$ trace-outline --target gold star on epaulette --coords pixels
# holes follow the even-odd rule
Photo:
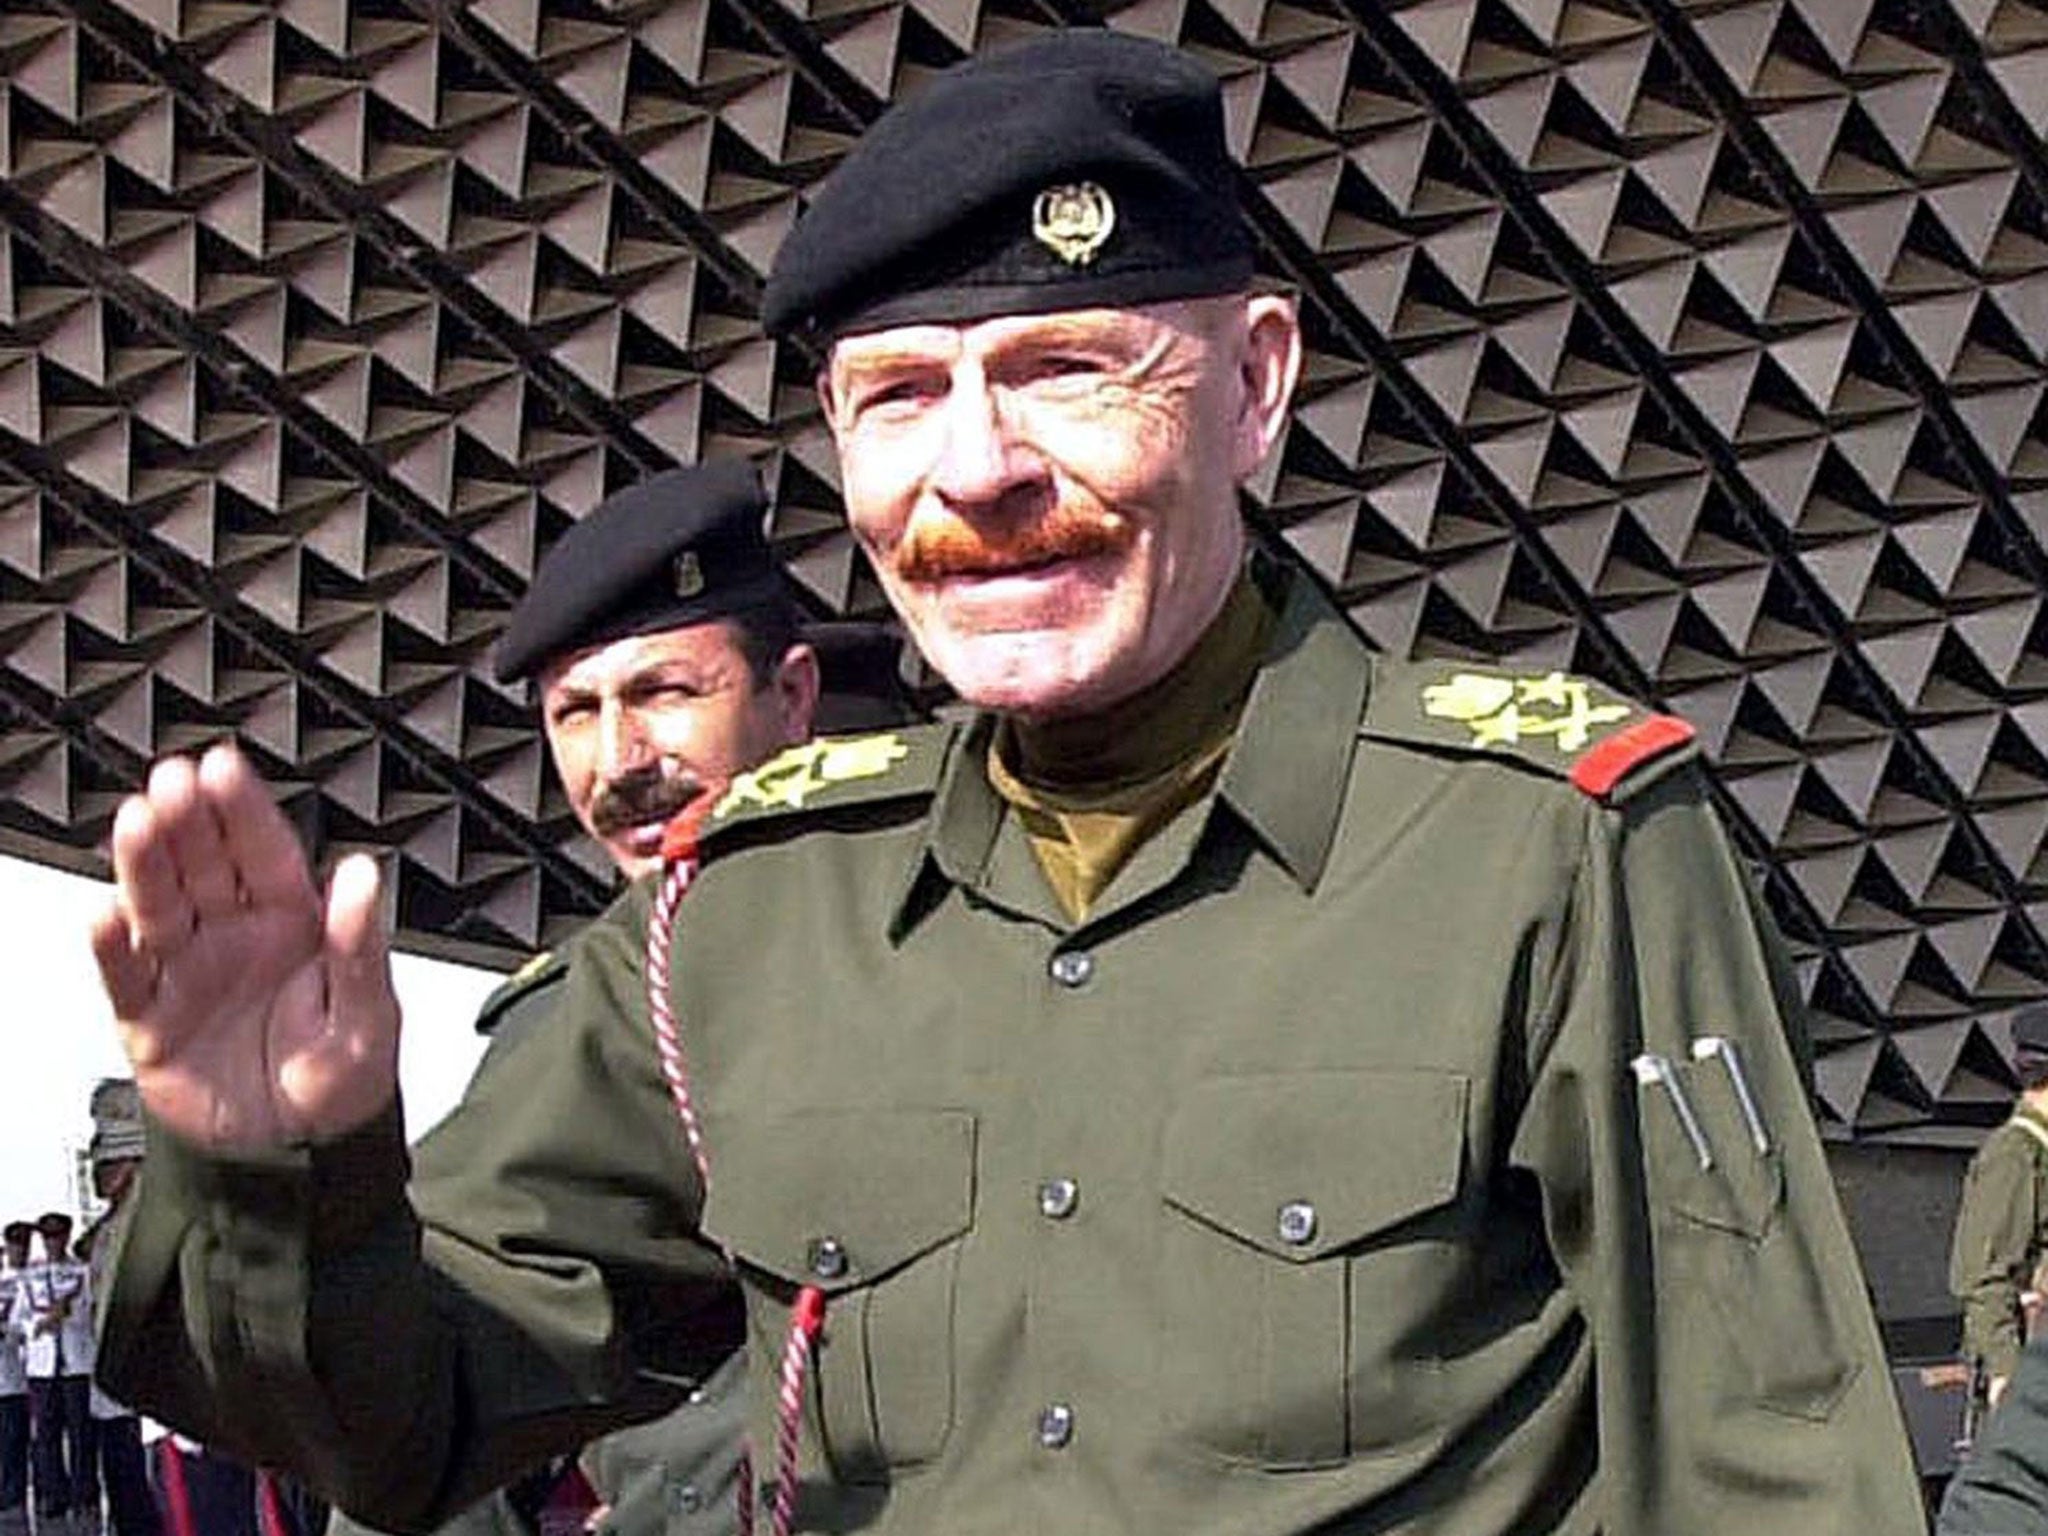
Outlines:
[[[1547,741],[1564,755],[1582,752],[1599,732],[1628,718],[1633,711],[1625,703],[1597,703],[1588,682],[1554,670],[1542,676],[1510,677],[1458,672],[1447,682],[1422,689],[1424,714],[1463,723],[1472,728],[1472,747],[1483,748]]]
[[[910,753],[897,733],[864,737],[820,740],[787,750],[759,768],[735,778],[713,812],[713,821],[722,820],[746,807],[801,809],[809,798],[829,785],[882,776]]]

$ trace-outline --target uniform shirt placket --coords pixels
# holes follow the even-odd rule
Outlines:
[[[986,1138],[985,1149],[1015,1148],[1023,1161],[984,1169],[983,1198],[1004,1208],[989,1215],[990,1234],[1019,1230],[1014,1212],[1023,1212],[1022,1261],[1012,1267],[1024,1287],[1024,1354],[1007,1411],[1029,1446],[1029,1484],[1037,1493],[1029,1529],[1050,1533],[1092,1528],[1125,1500],[1116,1492],[1157,1418],[1149,1372],[1126,1367],[1150,1355],[1144,1279],[1154,1271],[1158,1197],[1154,1170],[1164,1096],[1157,1043],[1175,1022],[1157,1015],[1163,957],[1145,918],[1146,902],[1185,877],[1210,826],[1212,798],[1203,798],[1157,831],[1104,893],[1096,914],[1077,926],[1062,920],[1014,815],[998,831],[976,895],[1018,922],[1020,962],[1037,966],[1030,1016],[988,1019],[1005,1043],[1006,1081],[1025,1097],[1017,1107],[1022,1135]],[[1103,1319],[1122,1318],[1105,1337]]]
[[[984,1432],[1008,1443],[978,1464],[1014,1468],[1005,1516],[1020,1534],[1071,1530],[1080,1441],[1069,1343],[1073,1249],[1086,1235],[1078,1197],[1062,1217],[1045,1214],[1046,1188],[1062,1179],[1080,1182],[1071,1107],[1079,1086],[1069,1077],[1069,1039],[1091,1027],[1092,955],[1073,939],[1016,818],[1005,815],[954,913],[956,920],[984,928],[975,953],[994,937],[1007,965],[1023,972],[979,1004],[970,1026],[991,1043],[990,1068],[977,1086],[963,1084],[981,1122],[977,1214],[961,1274],[963,1324],[974,1333],[998,1338],[1005,1314],[1015,1308],[1018,1344]],[[966,1353],[977,1353],[982,1343],[962,1338]]]

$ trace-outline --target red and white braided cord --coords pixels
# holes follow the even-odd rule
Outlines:
[[[668,863],[651,916],[646,949],[646,983],[659,1063],[699,1176],[703,1196],[708,1198],[712,1179],[692,1095],[670,988],[670,967],[673,927],[680,903],[693,881],[698,865],[693,851]]]
[[[805,1286],[799,1291],[792,1312],[779,1373],[777,1407],[776,1485],[770,1525],[775,1536],[790,1536],[797,1483],[797,1461],[805,1379],[815,1341],[822,1327],[825,1309],[825,1294],[815,1286]]]
[[[672,939],[677,912],[698,871],[697,838],[704,816],[719,797],[706,792],[671,823],[663,838],[664,874],[650,919],[645,960],[648,1003],[662,1075],[676,1108],[706,1199],[711,1187],[710,1167],[693,1098],[670,986]],[[812,1352],[824,1321],[825,1297],[816,1286],[805,1286],[796,1295],[779,1372],[777,1398],[776,1482],[771,1512],[771,1536],[790,1536],[798,1476],[798,1453],[805,1381]],[[738,1476],[737,1519],[741,1536],[751,1536],[754,1527],[755,1497],[751,1452],[743,1447]]]

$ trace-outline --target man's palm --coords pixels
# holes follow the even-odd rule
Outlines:
[[[244,759],[230,748],[215,748],[197,765],[174,759],[156,766],[145,792],[123,804],[114,830],[115,902],[94,929],[94,948],[144,1103],[154,1117],[183,1138],[219,1149],[273,1146],[340,1136],[378,1114],[395,1092],[397,1011],[377,908],[377,873],[367,858],[344,860],[323,900],[314,887],[295,836]]]

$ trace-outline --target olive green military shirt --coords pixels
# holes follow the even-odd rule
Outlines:
[[[2025,1341],[2021,1300],[2048,1243],[2048,1199],[2044,1199],[2044,1180],[2048,1180],[2048,1121],[2022,1103],[2007,1123],[1993,1132],[1979,1148],[1967,1171],[1951,1246],[1949,1287],[1963,1305],[1963,1347],[1966,1355],[1982,1362],[1991,1378],[2010,1377]]]
[[[650,1044],[635,931],[648,896],[638,889],[548,984],[557,1013],[441,1132],[465,1149],[466,1195],[423,1228],[403,1200],[404,1155],[395,1116],[336,1144],[255,1159],[206,1158],[158,1133],[105,1318],[102,1363],[116,1392],[264,1460],[293,1463],[335,1498],[389,1524],[421,1526],[533,1453],[666,1403],[660,1382],[702,1369],[706,1310],[740,1295],[749,1320],[755,1444],[772,1445],[772,1375],[797,1287],[820,1285],[829,1301],[804,1412],[799,1529],[952,1536],[1310,1533],[1890,1536],[1921,1529],[1917,1488],[1863,1285],[1823,1162],[1795,1049],[1796,989],[1683,749],[1607,752],[1642,716],[1578,680],[1377,662],[1304,580],[1294,584],[1216,787],[1140,848],[1078,926],[1069,924],[985,769],[990,722],[806,749],[734,786],[678,923],[672,988],[705,1128],[712,1188],[701,1191]]]

